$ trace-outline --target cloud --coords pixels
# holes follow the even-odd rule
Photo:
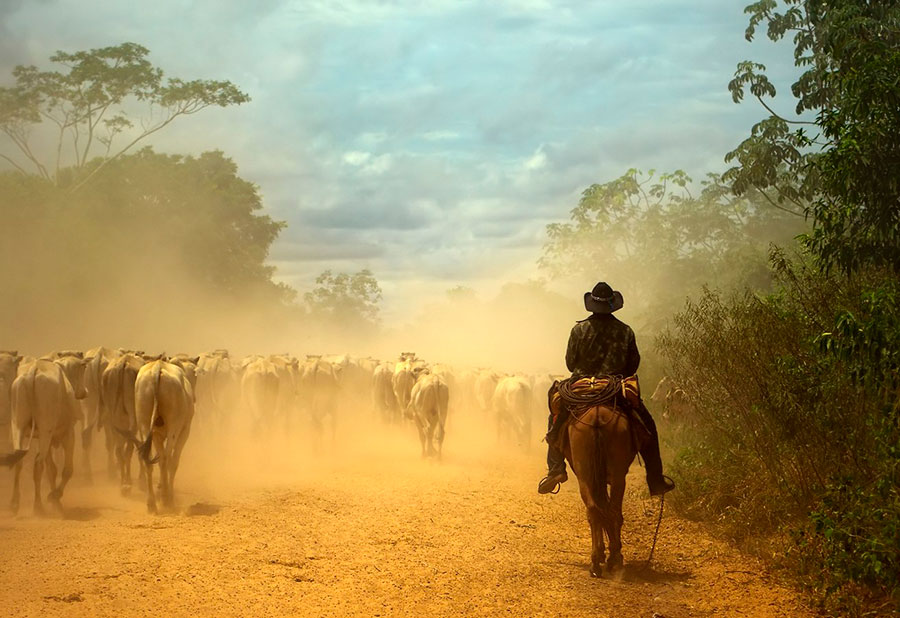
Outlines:
[[[779,46],[746,44],[742,8],[716,0],[634,0],[628,3],[588,3],[561,0],[499,1],[442,0],[414,5],[393,0],[273,0],[258,2],[199,0],[186,9],[180,0],[140,4],[95,0],[59,0],[49,3],[0,2],[0,51],[5,59],[42,64],[55,49],[79,50],[133,40],[151,49],[151,59],[173,77],[229,79],[250,93],[254,101],[240,108],[212,109],[182,120],[152,142],[160,150],[195,153],[220,147],[238,163],[241,175],[259,184],[268,214],[289,224],[271,250],[280,274],[299,285],[328,267],[354,271],[366,265],[398,295],[422,278],[458,283],[516,274],[535,267],[547,222],[566,218],[585,186],[617,177],[630,167],[685,170],[695,177],[724,167],[723,156],[762,114],[751,105],[733,106],[725,88],[738,60],[756,56],[769,64],[778,85],[791,76]]]
[[[423,139],[430,141],[452,141],[460,138],[460,134],[456,131],[444,130],[432,130],[434,131],[429,131],[422,134]]]
[[[542,147],[540,147],[536,152],[523,163],[523,167],[527,170],[538,170],[546,166],[547,162],[547,156]]]
[[[351,151],[344,154],[343,161],[348,164],[354,166],[360,166],[364,164],[372,158],[371,153],[358,151]]]

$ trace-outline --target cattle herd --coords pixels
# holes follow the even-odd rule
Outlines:
[[[33,452],[34,512],[43,512],[41,478],[45,471],[50,490],[47,499],[58,504],[74,469],[76,436],[82,438],[84,475],[89,478],[93,435],[104,436],[108,471],[126,494],[132,486],[132,464],[137,459],[150,513],[157,510],[157,490],[165,508],[174,506],[173,482],[192,428],[210,433],[245,432],[260,438],[277,432],[291,435],[306,433],[317,444],[333,442],[343,422],[357,422],[361,417],[400,430],[416,427],[423,457],[440,458],[449,418],[468,415],[486,432],[496,433],[496,441],[524,449],[537,437],[532,435],[533,419],[546,416],[546,394],[554,376],[505,375],[489,369],[464,369],[426,362],[412,353],[402,353],[396,362],[343,356],[307,356],[304,361],[287,354],[234,358],[224,349],[195,356],[156,354],[100,347],[85,351],[61,351],[36,358],[0,351],[0,427],[10,428],[0,432],[0,462],[14,469],[12,509],[19,509],[19,480],[26,454]],[[154,486],[154,467],[158,464],[158,486]],[[58,477],[57,463],[63,463]]]

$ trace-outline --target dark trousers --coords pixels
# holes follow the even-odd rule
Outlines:
[[[645,463],[647,479],[660,478],[663,472],[656,425],[649,411],[642,401],[640,406],[635,411],[650,433],[650,438],[644,442],[639,452]],[[548,446],[547,463],[550,476],[566,472],[566,464],[564,455],[552,445],[552,441],[549,436],[559,430],[568,413],[562,410],[555,425],[552,412],[548,417]]]

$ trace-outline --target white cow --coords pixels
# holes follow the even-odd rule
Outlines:
[[[144,439],[139,450],[146,475],[148,496],[147,500],[148,512],[155,513],[157,509],[152,477],[154,460],[158,459],[160,469],[160,486],[163,503],[167,508],[174,505],[174,480],[184,446],[189,435],[194,412],[194,399],[193,388],[183,369],[177,365],[159,359],[145,365],[139,371],[135,384],[135,411],[138,428]],[[155,451],[157,457],[153,459],[151,450]]]
[[[406,411],[409,405],[412,389],[417,377],[417,369],[414,365],[414,360],[404,354],[401,356],[401,360],[395,363],[392,379],[392,388],[398,405],[401,410]]]
[[[373,374],[372,383],[373,404],[376,413],[383,422],[390,424],[395,424],[400,422],[400,410],[394,392],[392,382],[394,367],[389,363],[381,363],[375,369]]]
[[[310,356],[304,364],[301,375],[301,388],[304,394],[304,398],[312,425],[315,440],[321,439],[326,421],[330,423],[330,432],[333,443],[336,435],[337,413],[337,400],[339,392],[339,371],[332,363],[320,357]]]
[[[87,480],[92,481],[91,460],[91,449],[93,442],[93,431],[100,428],[100,420],[102,412],[102,376],[110,362],[121,356],[121,352],[100,346],[87,351],[84,355],[88,361],[84,375],[84,381],[86,396],[81,402],[82,412],[82,439],[83,455],[85,463],[84,469]]]
[[[12,462],[15,467],[13,495],[11,505],[14,512],[18,511],[20,495],[19,479],[23,463],[22,458],[37,440],[37,447],[33,467],[35,493],[34,510],[36,514],[42,514],[44,509],[41,497],[41,477],[45,465],[51,489],[47,499],[59,505],[65,487],[73,473],[74,441],[74,426],[81,412],[78,400],[86,396],[83,379],[86,362],[79,353],[54,359],[39,359],[20,367],[19,375],[12,384],[12,416],[11,425],[13,446],[18,455],[18,461]],[[57,469],[51,453],[51,447],[61,447],[65,453],[61,481],[57,484]]]
[[[532,389],[527,380],[518,376],[504,377],[499,381],[491,400],[491,407],[496,420],[498,441],[505,442],[513,441],[527,449],[530,444],[532,409]]]
[[[418,429],[423,457],[434,456],[440,459],[445,432],[449,400],[449,390],[447,385],[440,376],[426,373],[417,380],[411,391],[409,411]]]
[[[245,412],[249,416],[253,432],[268,431],[272,429],[279,402],[279,370],[269,358],[258,357],[246,364],[241,381],[241,394]]]
[[[139,371],[145,363],[144,357],[133,353],[126,353],[110,362],[101,375],[101,411],[98,421],[105,431],[106,439],[108,472],[111,479],[118,473],[122,493],[129,493],[132,484],[131,475],[131,463],[133,451],[133,444],[129,437],[136,431],[135,402],[135,382]]]
[[[483,369],[479,371],[474,383],[474,396],[476,405],[482,415],[486,417],[491,408],[492,399],[501,376],[494,371],[489,369]]]
[[[195,392],[197,417],[207,429],[226,429],[236,403],[240,396],[240,383],[239,366],[230,360],[227,350],[217,350],[212,353],[202,354],[198,362],[198,371],[196,388]]]
[[[13,381],[16,379],[18,367],[22,360],[22,356],[18,355],[17,351],[0,351],[0,449],[4,450],[9,447],[9,442],[7,434],[9,430],[11,417],[11,389]]]

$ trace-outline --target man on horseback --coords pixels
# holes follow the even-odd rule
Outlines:
[[[584,294],[585,308],[592,313],[589,317],[576,323],[571,332],[566,353],[566,364],[573,377],[610,376],[633,376],[637,371],[640,359],[633,330],[626,324],[615,318],[612,314],[623,306],[622,293],[613,290],[606,282],[599,282],[591,292]],[[656,426],[648,410],[642,402],[633,409],[650,434],[639,451],[645,462],[647,481],[651,495],[661,495],[675,488],[673,480],[663,474]],[[542,494],[553,492],[559,484],[568,480],[564,455],[554,446],[555,438],[567,417],[566,409],[563,405],[558,416],[551,410],[548,425],[548,474],[539,484],[538,492]]]

